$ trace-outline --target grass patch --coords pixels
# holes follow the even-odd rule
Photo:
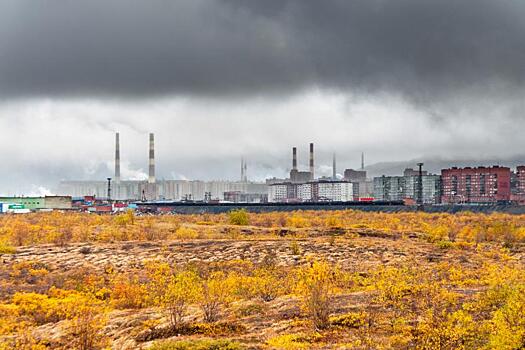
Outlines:
[[[201,340],[195,340],[173,341],[164,341],[155,343],[150,349],[153,350],[242,350],[246,349],[243,345],[237,342],[232,341],[228,340],[216,340],[205,339]]]

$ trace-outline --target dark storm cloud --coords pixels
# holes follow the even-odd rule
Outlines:
[[[525,2],[516,0],[354,0],[311,1],[307,0],[229,0],[225,1],[109,0],[67,1],[43,0],[3,0],[0,6],[0,95],[8,97],[57,96],[153,96],[177,94],[186,95],[249,95],[291,93],[310,88],[398,93],[415,100],[429,100],[452,96],[460,91],[480,89],[483,93],[522,90],[525,76]]]

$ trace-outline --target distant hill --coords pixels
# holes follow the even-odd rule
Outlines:
[[[431,173],[437,174],[441,174],[441,169],[453,167],[453,166],[462,167],[490,166],[497,165],[510,167],[513,169],[519,165],[525,165],[525,157],[506,159],[464,160],[425,159],[416,159],[408,161],[382,162],[373,164],[365,167],[368,173],[368,177],[373,177],[385,175],[402,175],[404,168],[412,168],[417,169],[417,162],[424,162],[424,167],[423,168]]]

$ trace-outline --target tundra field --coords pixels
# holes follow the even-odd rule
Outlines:
[[[136,216],[131,211],[114,217],[72,213],[50,213],[1,216],[0,224],[0,349],[142,349],[163,350],[198,349],[525,349],[525,215],[486,214],[367,213],[356,211],[307,211],[255,214],[240,210],[224,214]]]

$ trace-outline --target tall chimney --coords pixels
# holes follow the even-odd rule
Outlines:
[[[240,179],[242,183],[244,180],[244,160],[241,156],[241,175]]]
[[[293,156],[293,163],[292,170],[297,170],[297,148],[295,147],[294,146],[292,150]]]
[[[364,159],[364,152],[362,152],[361,157],[361,170],[364,170],[365,166]]]
[[[118,131],[115,135],[115,169],[114,180],[116,184],[120,184],[120,149],[119,138],[119,134]]]
[[[333,172],[332,176],[333,180],[336,180],[337,179],[336,172],[336,155],[334,151],[333,156]]]
[[[149,137],[149,175],[148,182],[151,183],[155,183],[155,172],[154,151],[154,134],[150,132]]]
[[[310,176],[313,181],[314,177],[314,144],[312,143],[310,143],[310,161],[309,159],[310,165]]]

